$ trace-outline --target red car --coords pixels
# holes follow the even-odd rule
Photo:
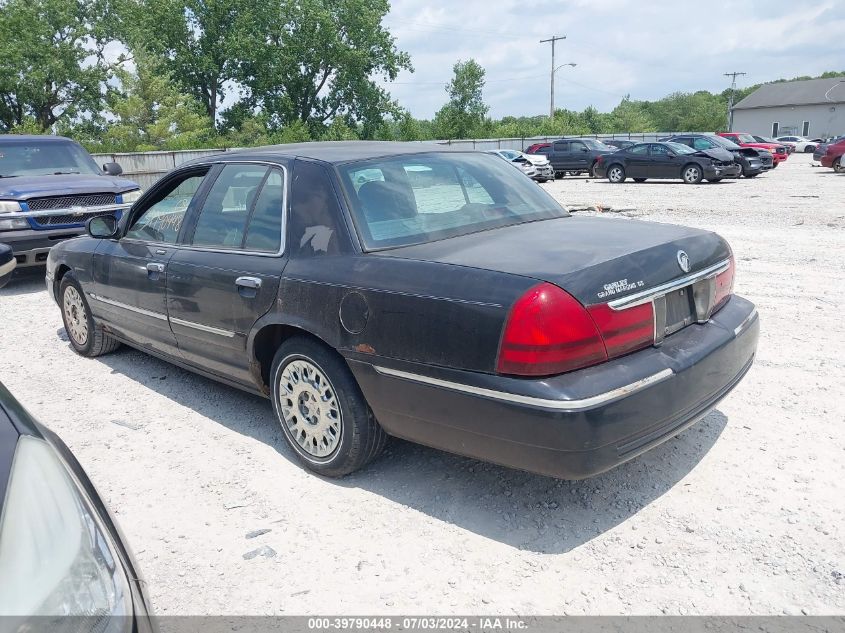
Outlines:
[[[825,153],[820,160],[823,167],[831,167],[838,173],[845,173],[845,166],[842,162],[842,156],[845,151],[845,139],[843,139],[831,144],[826,147]]]
[[[535,154],[540,149],[546,147],[550,147],[552,143],[546,142],[540,142],[531,145],[526,150],[525,148],[524,153],[529,154]]]
[[[789,153],[785,145],[776,143],[762,142],[757,141],[753,136],[747,133],[735,132],[718,132],[717,134],[730,140],[741,147],[751,147],[759,149],[764,149],[770,152],[773,158],[773,166],[775,167],[781,162],[787,159]]]

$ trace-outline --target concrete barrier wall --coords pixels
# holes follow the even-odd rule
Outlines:
[[[101,154],[93,155],[98,164],[109,162],[117,162],[122,166],[125,177],[136,182],[145,190],[161,177],[176,167],[190,160],[231,151],[226,149],[201,149],[196,150]],[[562,137],[556,136],[542,136],[538,137],[484,139],[441,140],[432,142],[482,151],[496,149],[510,149],[523,150],[537,142],[549,142]],[[659,132],[655,133],[613,134],[590,135],[583,138],[609,139],[621,138],[639,141],[652,141],[677,133],[671,132]]]

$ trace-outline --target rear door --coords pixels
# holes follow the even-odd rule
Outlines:
[[[133,208],[128,221],[129,227],[120,239],[102,241],[93,257],[91,305],[93,312],[119,334],[145,348],[177,356],[176,342],[167,319],[166,298],[167,268],[171,259],[187,213],[201,192],[208,167],[202,167],[178,172],[167,177],[155,187],[139,207]]]
[[[634,178],[649,178],[649,173],[648,169],[649,163],[648,144],[639,144],[630,147],[626,150],[623,150],[619,153],[625,157],[626,166],[625,167],[627,176]]]
[[[249,361],[246,351],[246,341],[253,324],[273,306],[277,296],[280,277],[285,264],[283,237],[287,182],[285,166],[259,163],[229,163],[217,166],[209,177],[213,180],[188,222],[183,242],[176,249],[169,263],[167,286],[167,306],[170,323],[182,356],[187,362],[235,381],[250,384]]]

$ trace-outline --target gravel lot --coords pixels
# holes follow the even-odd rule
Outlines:
[[[128,348],[94,361],[76,356],[67,342],[58,309],[47,296],[40,273],[22,274],[0,293],[0,378],[30,411],[64,437],[115,512],[147,578],[154,606],[159,614],[465,613],[574,614],[717,614],[845,613],[845,330],[842,293],[845,280],[845,177],[812,165],[809,155],[793,155],[783,166],[756,179],[695,186],[672,183],[614,184],[574,177],[543,185],[562,202],[633,208],[617,215],[716,229],[733,244],[738,266],[736,290],[757,304],[763,323],[757,362],[739,387],[700,423],[650,453],[591,481],[566,482],[509,470],[398,441],[372,467],[338,482],[305,473],[283,441],[267,401],[190,374]]]

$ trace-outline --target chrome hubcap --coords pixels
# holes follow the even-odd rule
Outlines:
[[[82,299],[78,291],[72,286],[68,286],[64,294],[63,301],[63,309],[68,333],[78,345],[83,346],[87,343],[88,331],[87,317]]]
[[[617,181],[621,179],[621,170],[618,168],[612,168],[610,173],[610,177],[612,181]]]
[[[695,168],[689,168],[685,171],[684,178],[689,182],[694,182],[698,177],[698,170]]]
[[[298,359],[290,362],[282,371],[279,378],[279,409],[281,413],[282,421],[290,435],[305,452],[314,457],[323,458],[329,456],[339,445],[342,433],[341,413],[333,387],[321,370],[308,360]]]

